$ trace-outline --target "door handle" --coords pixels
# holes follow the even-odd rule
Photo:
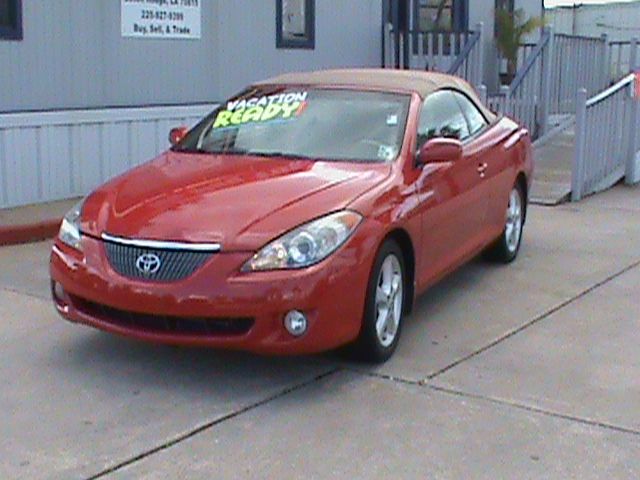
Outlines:
[[[487,163],[480,163],[477,168],[477,172],[479,173],[482,178],[484,178],[488,165]]]

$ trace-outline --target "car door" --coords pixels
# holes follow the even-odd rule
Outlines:
[[[478,168],[482,181],[480,187],[483,195],[486,199],[486,209],[482,221],[483,236],[485,243],[494,240],[504,226],[504,214],[513,181],[508,167],[509,145],[513,146],[516,142],[504,142],[504,130],[490,127],[485,117],[472,100],[464,94],[456,92],[455,96],[467,120],[470,135],[467,147],[477,156]]]
[[[416,184],[420,207],[422,233],[419,280],[420,286],[426,286],[463,262],[478,247],[482,223],[482,217],[486,211],[486,200],[481,193],[480,186],[482,179],[478,171],[478,160],[477,153],[473,145],[469,145],[470,136],[468,123],[452,91],[443,89],[428,96],[423,103],[418,124],[416,151],[431,138],[438,137],[458,138],[463,143],[463,156],[459,161],[439,164],[429,164],[418,168],[423,168]]]
[[[481,236],[484,243],[494,239],[496,235],[495,229],[496,221],[494,213],[496,203],[500,201],[498,198],[500,190],[501,177],[505,171],[504,156],[499,153],[499,146],[494,135],[489,132],[489,123],[471,99],[461,92],[452,91],[467,121],[469,128],[469,137],[465,142],[465,146],[470,156],[475,156],[477,173],[480,177],[479,190],[478,194],[482,196],[485,209],[478,218],[482,232]],[[504,221],[504,217],[497,223],[502,228]]]

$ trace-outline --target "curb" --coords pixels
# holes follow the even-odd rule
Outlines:
[[[52,220],[47,220],[35,223],[9,226],[0,226],[0,246],[6,246],[39,241],[52,238],[56,235],[60,227],[62,219],[56,219]]]

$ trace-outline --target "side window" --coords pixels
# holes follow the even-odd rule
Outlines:
[[[454,93],[454,95],[459,104],[462,111],[468,122],[470,135],[473,135],[487,126],[488,124],[485,118],[475,105],[464,95],[459,93]]]
[[[443,90],[434,93],[425,99],[420,116],[418,128],[418,149],[428,140],[435,137],[453,138],[463,140],[469,137],[469,131],[467,122],[452,92]]]

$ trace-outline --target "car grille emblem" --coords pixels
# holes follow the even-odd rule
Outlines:
[[[143,275],[147,276],[156,274],[159,270],[161,266],[161,261],[158,255],[150,253],[145,253],[138,257],[135,263],[136,267]]]

